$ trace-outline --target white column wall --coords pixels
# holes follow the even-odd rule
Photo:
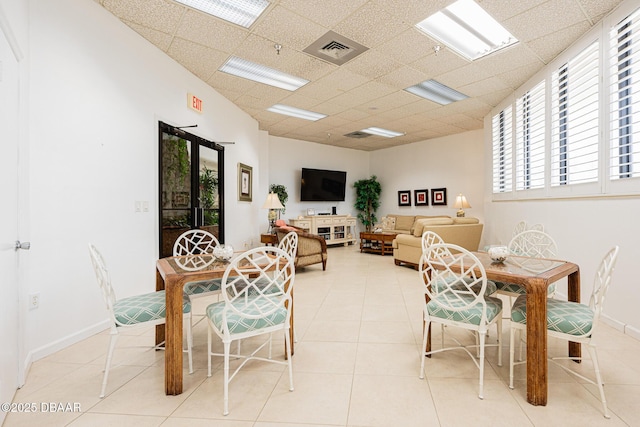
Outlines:
[[[40,292],[40,308],[27,312],[26,325],[27,347],[33,360],[103,328],[106,314],[90,263],[87,244],[94,243],[102,252],[110,269],[114,286],[119,298],[155,290],[155,264],[158,254],[158,120],[178,126],[198,124],[190,132],[215,141],[236,141],[225,149],[226,241],[239,248],[258,235],[259,202],[237,202],[237,162],[254,167],[254,196],[266,192],[266,184],[261,181],[260,165],[266,155],[266,137],[259,132],[257,122],[94,2],[67,0],[31,0],[30,5],[30,170],[31,239],[29,292]],[[203,100],[203,114],[187,109],[187,92],[193,93]],[[134,201],[149,201],[148,213],[135,213]]]

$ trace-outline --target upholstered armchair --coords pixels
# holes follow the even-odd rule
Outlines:
[[[298,246],[294,262],[296,268],[319,263],[322,263],[322,269],[326,271],[327,255],[327,249],[326,242],[324,238],[315,234],[311,234],[297,227],[287,225],[285,226],[276,227],[274,230],[279,241],[285,237],[290,231],[295,231],[298,235]]]

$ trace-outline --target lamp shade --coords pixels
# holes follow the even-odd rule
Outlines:
[[[270,192],[265,202],[262,207],[262,209],[284,209],[284,207],[280,201],[277,194],[272,192]]]
[[[471,206],[468,202],[465,196],[461,193],[460,194],[456,196],[456,199],[454,204],[454,208],[461,209],[471,208]]]

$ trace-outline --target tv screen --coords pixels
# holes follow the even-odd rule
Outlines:
[[[301,201],[345,201],[346,172],[342,171],[338,171],[314,169],[302,168],[301,179]]]

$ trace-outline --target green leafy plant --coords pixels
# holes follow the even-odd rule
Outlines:
[[[283,185],[275,184],[271,184],[269,190],[269,191],[274,193],[278,195],[278,199],[279,199],[283,206],[285,206],[285,209],[282,209],[282,213],[284,214],[286,209],[286,203],[288,200],[288,194],[285,186]]]
[[[218,178],[215,170],[208,169],[205,165],[201,170],[199,178],[200,184],[200,197],[201,207],[205,209],[209,209],[213,207],[215,202],[215,198],[216,192],[218,185]]]
[[[353,186],[356,188],[356,197],[355,208],[359,211],[358,218],[365,227],[367,232],[370,232],[373,226],[377,221],[376,212],[380,205],[381,184],[377,180],[377,176],[373,175],[368,179],[363,179],[355,182]]]

